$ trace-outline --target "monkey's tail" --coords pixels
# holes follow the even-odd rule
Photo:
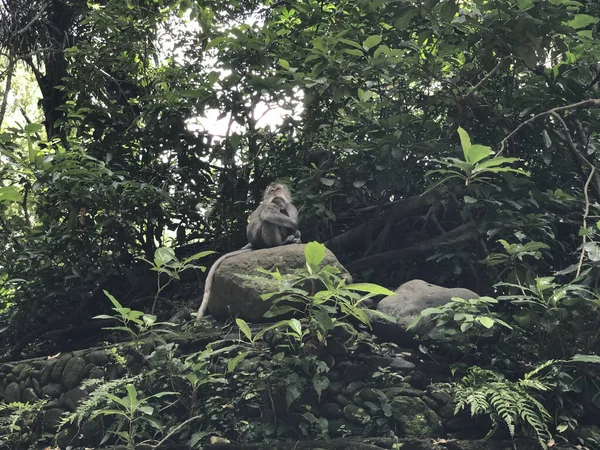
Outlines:
[[[213,278],[216,270],[224,260],[230,257],[252,250],[252,246],[249,242],[246,246],[239,250],[228,253],[220,257],[212,266],[207,276],[205,284],[203,298],[196,317],[196,321],[200,322],[204,316],[208,305],[208,301],[210,296]]]

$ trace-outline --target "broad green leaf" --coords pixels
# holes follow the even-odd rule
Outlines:
[[[107,291],[105,290],[103,290],[104,294],[106,295],[116,308],[122,309],[123,308],[121,304],[116,300],[116,298]]]
[[[480,316],[482,317],[478,317],[475,319],[485,327],[489,329],[490,328],[494,325],[495,321],[491,318],[486,316]]]
[[[321,397],[321,392],[329,386],[329,380],[327,377],[323,376],[316,376],[313,380],[313,386],[319,398]]]
[[[360,88],[358,90],[358,97],[361,102],[365,102],[371,99],[372,97],[376,95],[373,91],[368,91],[370,90],[365,91]]]
[[[32,123],[25,125],[24,130],[28,133],[37,133],[41,132],[44,128],[45,127],[41,124],[37,123]]]
[[[473,327],[473,322],[463,322],[460,327],[461,332],[465,332],[468,330]]]
[[[302,335],[302,326],[299,320],[297,319],[290,319],[288,323],[289,326],[296,334],[301,335]]]
[[[206,256],[215,253],[214,251],[210,250],[208,251],[203,251],[190,256],[182,261],[183,266],[184,265],[189,265],[187,264],[198,259],[204,258]]]
[[[362,50],[354,49],[344,49],[344,52],[351,55],[356,56],[364,56],[364,54]]]
[[[307,243],[304,250],[305,258],[310,270],[317,267],[322,262],[325,257],[326,253],[324,245],[318,242],[314,241]]]
[[[345,286],[345,289],[362,292],[372,293],[378,295],[386,295],[388,296],[393,295],[396,293],[384,287],[380,286],[376,284],[368,283],[355,283]]]
[[[4,187],[0,187],[0,202],[10,202],[8,203],[17,202],[21,202],[23,199],[23,195],[19,192],[19,188],[16,186],[8,186]]]
[[[251,343],[252,341],[252,333],[247,323],[242,319],[237,317],[236,322],[236,323],[242,332]]]
[[[288,70],[290,69],[290,65],[288,61],[284,59],[279,59],[279,65],[285,69]]]
[[[461,143],[461,145],[465,159],[465,161],[468,161],[468,158],[467,153],[470,147],[471,147],[471,143],[470,138],[467,132],[461,127],[459,127],[458,130],[459,135]]]
[[[533,0],[517,0],[517,5],[520,10],[523,11],[530,9],[532,6],[533,8]]]
[[[233,372],[240,362],[244,360],[249,353],[250,352],[241,352],[236,356],[228,361],[228,372]]]
[[[138,408],[138,411],[142,412],[144,414],[148,415],[152,415],[154,411],[154,409],[152,406],[148,405],[143,405]]]
[[[361,45],[357,42],[348,39],[342,38],[340,38],[339,41],[345,44],[356,48],[360,50],[361,50],[361,56],[362,54],[362,49]]]
[[[161,247],[156,250],[154,256],[154,262],[155,266],[160,267],[171,261],[176,260],[175,251],[171,248],[165,247]]]
[[[368,50],[380,44],[382,40],[382,37],[378,35],[372,35],[363,41],[363,47],[367,50]]]
[[[483,145],[476,144],[471,146],[467,151],[466,156],[467,161],[474,164],[489,156],[492,152],[491,148]]]
[[[600,20],[600,18],[584,14],[575,14],[573,19],[567,23],[571,28],[577,29],[584,28],[592,24],[597,24]]]
[[[477,166],[478,169],[482,169],[501,165],[505,163],[509,164],[514,162],[519,161],[519,158],[507,157],[496,157],[480,163]]]
[[[424,308],[420,313],[421,316],[427,316],[441,313],[441,309],[439,308]]]
[[[580,362],[589,363],[600,364],[600,356],[596,355],[591,355],[577,354],[572,357],[570,361],[575,362]]]

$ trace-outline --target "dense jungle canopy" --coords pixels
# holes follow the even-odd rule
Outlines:
[[[269,182],[280,181],[291,187],[304,241],[324,242],[356,279],[393,288],[414,277],[449,287],[462,287],[502,300],[493,313],[512,326],[509,336],[495,346],[477,347],[478,339],[493,327],[452,315],[445,339],[464,351],[458,360],[518,376],[548,360],[597,355],[600,350],[600,171],[600,3],[596,0],[227,0],[0,0],[0,349],[4,360],[70,349],[69,330],[87,331],[93,316],[110,310],[104,289],[127,305],[147,312],[153,307],[156,278],[142,258],[153,261],[156,249],[171,246],[181,258],[206,250],[230,251],[244,246],[247,220]],[[590,359],[579,376],[562,369],[564,389],[550,399],[559,432],[574,430],[579,417],[600,417],[600,393],[597,360]],[[177,283],[171,283],[156,306],[159,317],[168,319],[184,299],[197,307],[203,273],[187,275],[198,291],[176,296]]]

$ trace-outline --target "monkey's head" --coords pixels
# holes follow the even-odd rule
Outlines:
[[[272,202],[274,199],[281,199],[287,203],[291,203],[291,194],[289,190],[285,185],[274,183],[269,185],[266,189],[264,193],[263,200],[268,203]]]

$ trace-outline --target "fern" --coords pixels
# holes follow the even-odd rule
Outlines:
[[[15,402],[7,404],[0,404],[0,447],[13,448],[27,448],[33,436],[31,433],[41,421],[43,414],[43,409],[48,400],[42,399],[32,403]]]
[[[552,386],[540,379],[532,378],[543,368],[548,366],[553,362],[547,362],[533,371],[525,375],[524,379],[514,382],[506,380],[502,375],[492,371],[475,367],[469,368],[467,375],[462,378],[461,382],[455,385],[455,395],[456,403],[455,414],[462,409],[470,408],[471,416],[486,414],[490,416],[493,426],[490,434],[499,426],[503,424],[507,427],[511,435],[514,436],[518,428],[535,437],[542,448],[547,449],[546,443],[552,438],[547,425],[552,422],[552,418],[542,404],[532,395],[532,391],[546,391]]]
[[[127,383],[135,383],[140,377],[140,375],[132,377],[128,377],[107,381],[99,379],[90,379],[83,382],[81,388],[83,389],[95,386],[94,390],[86,397],[81,402],[73,413],[63,415],[58,426],[58,431],[69,425],[76,424],[79,428],[83,420],[88,418],[99,410],[104,408],[110,401],[107,394],[113,394],[122,389]]]

